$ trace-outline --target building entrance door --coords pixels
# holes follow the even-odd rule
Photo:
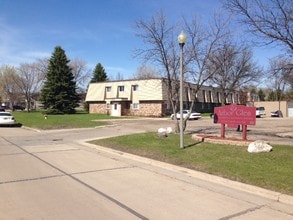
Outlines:
[[[111,109],[112,107],[111,112],[111,116],[113,116],[120,117],[121,115],[121,104],[116,102],[115,102],[111,104]]]

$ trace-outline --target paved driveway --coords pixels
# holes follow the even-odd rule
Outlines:
[[[119,135],[155,129],[173,124],[170,120],[144,120],[140,121],[116,122],[111,126],[93,129],[80,129],[40,132],[18,128],[0,128],[0,219],[143,219],[293,219],[293,207],[292,197],[231,181],[171,165],[87,144],[82,144],[83,140]],[[193,121],[188,125],[190,130],[211,128],[215,126],[208,119],[200,121]],[[278,202],[278,199],[288,203]]]

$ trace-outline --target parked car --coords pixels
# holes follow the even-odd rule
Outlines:
[[[5,108],[0,107],[0,112],[5,112]]]
[[[18,110],[20,110],[22,111],[26,108],[20,105],[13,105],[13,111]]]
[[[201,118],[201,113],[195,112],[191,112],[190,117],[189,115],[189,120],[196,120]],[[190,111],[188,110],[183,110],[183,118],[186,118]],[[176,114],[176,118],[179,119],[180,119],[180,112],[177,112]],[[176,119],[174,118],[174,114],[172,114],[171,117],[172,120]]]
[[[281,111],[280,110],[276,110],[278,111],[271,112],[271,117],[283,117],[283,115]]]
[[[261,117],[266,115],[265,108],[263,107],[256,107],[256,117]]]
[[[9,112],[0,112],[0,125],[14,125],[16,122],[14,116]]]

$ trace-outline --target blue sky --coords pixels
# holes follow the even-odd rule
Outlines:
[[[214,0],[102,0],[0,0],[0,65],[6,64],[16,66],[22,63],[34,62],[39,58],[50,57],[56,45],[61,46],[65,51],[68,58],[71,59],[78,58],[84,60],[87,64],[88,68],[93,69],[96,64],[100,63],[104,66],[109,77],[115,78],[118,72],[126,79],[132,76],[140,65],[140,60],[133,58],[133,51],[137,48],[143,47],[140,40],[135,36],[134,23],[140,19],[148,19],[160,10],[163,10],[170,22],[177,22],[183,15],[188,18],[194,15],[199,16],[203,19],[207,19],[212,13],[220,7],[220,0]],[[276,51],[271,48],[259,48],[255,50],[256,60],[265,66],[268,58]]]

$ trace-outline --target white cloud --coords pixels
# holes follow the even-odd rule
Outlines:
[[[0,18],[0,65],[8,65],[17,66],[21,63],[33,62],[39,58],[50,57],[50,53],[46,51],[39,51],[31,49],[29,45],[25,42],[26,40],[26,33],[22,29],[11,26],[7,24],[4,20]]]
[[[11,49],[17,45],[17,40],[16,39],[18,35],[18,31],[7,25],[6,25],[4,21],[0,19],[0,28],[1,32],[0,37],[0,58],[1,62],[4,62],[9,59],[11,53]],[[15,41],[16,43],[14,43]]]
[[[107,74],[110,78],[114,80],[115,79],[116,79],[118,75],[122,76],[124,78],[122,79],[127,79],[131,78],[134,73],[134,70],[132,69],[128,69],[121,67],[110,66],[106,66],[105,69],[107,73]]]
[[[52,52],[38,51],[30,51],[22,53],[23,57],[26,57],[28,59],[32,59],[36,60],[34,59],[45,58],[50,58],[52,54],[50,53]]]

